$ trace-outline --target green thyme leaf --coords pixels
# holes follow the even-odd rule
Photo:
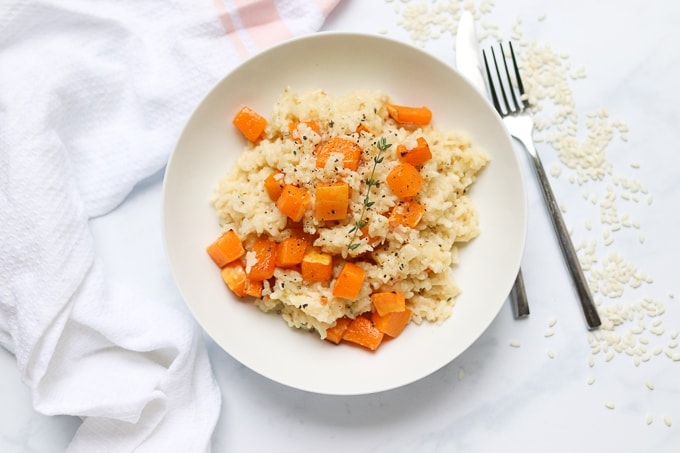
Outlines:
[[[359,247],[360,243],[354,242],[356,238],[359,229],[364,227],[369,223],[364,218],[367,209],[373,206],[375,202],[370,200],[371,187],[380,187],[380,181],[374,178],[377,165],[383,162],[384,156],[381,155],[393,145],[391,143],[387,143],[387,139],[385,137],[381,137],[376,144],[378,151],[378,156],[373,158],[374,163],[370,177],[365,180],[367,186],[366,195],[363,201],[363,205],[361,215],[359,216],[359,220],[355,221],[355,225],[350,229],[349,233],[352,234],[347,248],[351,251]]]

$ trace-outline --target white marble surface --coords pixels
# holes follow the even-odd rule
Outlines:
[[[440,371],[412,385],[375,395],[352,397],[330,397],[300,392],[272,382],[246,369],[206,339],[214,369],[222,391],[222,412],[214,435],[213,451],[347,451],[406,452],[575,451],[668,452],[680,450],[680,363],[665,355],[680,354],[680,347],[673,348],[672,331],[680,328],[679,260],[680,157],[677,108],[680,103],[680,43],[676,26],[680,23],[680,3],[668,1],[552,1],[523,0],[496,4],[481,20],[499,27],[500,36],[508,39],[517,18],[523,39],[544,45],[568,56],[573,68],[584,68],[587,78],[569,82],[582,123],[587,113],[603,108],[628,125],[627,142],[615,136],[604,152],[614,171],[601,181],[581,185],[569,182],[569,169],[563,167],[561,177],[551,179],[576,241],[595,239],[601,260],[613,251],[654,280],[635,289],[627,286],[619,299],[602,299],[602,303],[631,306],[646,298],[662,303],[666,313],[650,319],[641,335],[649,339],[650,359],[638,365],[626,353],[615,353],[610,362],[603,351],[593,355],[593,367],[588,363],[592,353],[585,326],[528,161],[523,156],[530,208],[526,252],[522,265],[532,310],[531,318],[515,321],[507,304],[483,336],[466,352]],[[92,221],[92,229],[114,284],[129,285],[148,297],[159,297],[179,306],[183,304],[172,282],[161,245],[160,212],[162,173],[143,182],[113,213]],[[0,349],[0,452],[63,452],[79,421],[69,416],[48,417],[32,411],[29,393],[21,382],[11,354]],[[398,22],[406,8],[404,1],[343,0],[324,28],[379,33],[410,41],[409,35]],[[605,247],[598,207],[583,194],[602,200],[608,185],[621,192],[612,175],[624,175],[640,182],[647,192],[636,202],[618,198],[619,215],[626,214],[640,225],[612,233],[615,242]],[[454,38],[446,35],[426,43],[424,48],[441,58],[454,62]],[[559,162],[552,147],[538,144],[548,170]],[[665,330],[660,336],[652,332],[656,318]],[[635,323],[620,325],[615,332],[624,335]],[[544,336],[552,319],[557,320],[551,337]],[[665,416],[676,421],[670,428],[664,421]],[[660,355],[652,354],[656,346],[664,349]],[[593,230],[584,227],[589,219]]]

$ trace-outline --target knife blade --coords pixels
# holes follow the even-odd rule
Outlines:
[[[487,98],[488,94],[482,66],[476,33],[474,19],[471,13],[466,10],[462,14],[460,19],[456,36],[456,68]]]
[[[456,38],[456,64],[457,68],[465,78],[469,80],[473,85],[487,100],[489,96],[482,67],[482,62],[480,55],[474,20],[472,14],[466,10],[460,17]],[[523,279],[522,273],[520,268],[510,294],[513,314],[515,318],[522,318],[528,316],[530,312]]]

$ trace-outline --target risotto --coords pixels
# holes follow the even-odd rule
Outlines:
[[[429,110],[395,105],[385,92],[359,89],[338,97],[317,89],[300,93],[287,88],[275,104],[272,115],[266,120],[252,112],[241,124],[251,128],[248,145],[214,191],[211,200],[224,233],[221,253],[214,244],[207,250],[222,269],[223,280],[240,296],[250,297],[261,311],[278,313],[292,327],[316,331],[320,337],[339,342],[353,337],[344,331],[353,320],[361,319],[370,328],[388,326],[375,336],[397,336],[403,325],[393,332],[383,317],[399,312],[401,323],[444,322],[451,314],[459,290],[450,268],[458,263],[457,244],[470,241],[479,234],[477,214],[467,192],[489,159],[486,153],[472,144],[462,131],[440,129],[418,115]],[[230,257],[216,259],[216,255],[231,253]]]

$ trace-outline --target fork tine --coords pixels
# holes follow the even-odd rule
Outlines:
[[[499,43],[502,59],[503,66],[505,70],[505,74],[507,75],[508,87],[512,101],[513,105],[508,109],[514,112],[515,111],[521,109],[520,104],[517,99],[512,83],[512,79],[508,67],[507,60],[504,49],[502,43]],[[515,74],[518,78],[519,74],[514,56],[514,52],[512,49],[510,42],[510,46]]]
[[[526,100],[524,87],[521,79],[520,74],[516,60],[514,50],[511,42],[509,42],[509,46],[515,74],[517,84],[520,96],[520,100],[522,104],[526,109],[529,105],[527,98]]]
[[[483,49],[482,53],[488,82],[489,82],[489,87],[491,94],[493,103],[496,111],[502,114],[502,111],[496,92],[488,61],[486,52]]]
[[[498,44],[500,51],[500,56],[498,58],[493,46],[490,47],[491,54],[490,58],[487,58],[487,52],[483,51],[483,57],[493,102],[496,109],[502,117],[512,114],[518,113],[529,107],[529,103],[526,98],[525,93],[524,86],[520,76],[512,42],[508,41],[511,60],[511,64],[509,65],[505,50],[502,42]],[[489,60],[492,60],[494,67],[492,71]],[[512,70],[508,67],[512,65]]]
[[[508,99],[502,77],[500,72],[496,55],[492,46],[491,48],[492,57],[494,64],[495,70],[498,82],[498,88],[500,88],[500,93],[503,99],[505,109],[500,111],[502,116],[508,114],[513,110],[509,104]]]

